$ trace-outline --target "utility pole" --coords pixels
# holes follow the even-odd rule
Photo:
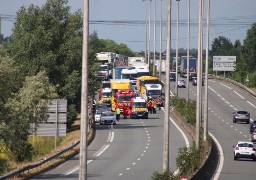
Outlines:
[[[190,53],[190,0],[188,0],[188,32],[187,37],[188,35],[187,44],[187,101],[189,101],[189,81],[190,65],[190,59],[189,61]]]
[[[148,60],[147,55],[148,40],[148,0],[146,0],[146,40],[145,55],[145,61],[147,61]],[[148,67],[150,65],[149,61],[148,63]]]
[[[88,117],[88,63],[89,55],[88,57],[89,35],[89,0],[84,0],[84,5],[83,26],[83,42],[82,63],[82,77],[81,98],[81,123],[80,130],[81,134],[80,141],[80,152],[79,159],[80,157],[79,174],[79,180],[86,180],[87,178],[87,131],[88,121],[87,123]]]
[[[198,35],[198,55],[197,72],[197,93],[196,110],[196,145],[197,150],[199,147],[199,141],[200,121],[201,121],[200,116],[201,118],[200,112],[201,114],[200,107],[201,101],[200,101],[202,81],[201,69],[201,48],[202,24],[202,0],[199,0],[199,19],[198,28],[199,26]]]
[[[162,0],[161,0],[160,11],[160,50],[159,65],[159,79],[161,82],[161,78],[162,66]]]
[[[204,138],[203,136],[204,141],[207,141],[208,131],[208,69],[209,53],[209,27],[210,11],[210,0],[208,0],[207,11],[207,20],[206,37],[206,54],[205,71],[205,93],[204,110]]]
[[[165,68],[166,66],[166,76],[165,95],[165,110],[164,129],[164,134],[163,153],[163,171],[169,170],[169,141],[170,129],[169,125],[170,105],[170,72],[170,67],[171,49],[171,0],[168,0],[168,6],[167,25],[167,50]]]
[[[150,36],[151,22],[151,0],[149,0],[149,15],[148,20],[149,18],[149,25],[148,23],[149,28],[148,33],[148,62],[150,66],[151,51],[150,53]]]
[[[176,0],[177,2],[177,16],[176,31],[176,74],[175,89],[176,97],[178,97],[178,49],[179,33],[179,4],[180,0]]]
[[[153,67],[153,76],[156,76],[156,73],[155,75],[156,71],[155,67],[156,55],[156,0],[154,0],[154,52]]]

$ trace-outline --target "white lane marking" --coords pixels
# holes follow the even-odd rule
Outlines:
[[[113,132],[111,132],[111,137],[109,141],[109,142],[113,142],[115,135],[115,133]]]
[[[235,93],[243,99],[245,99],[243,96],[238,93],[239,92],[234,91],[234,93]]]
[[[64,173],[65,176],[67,176],[73,173],[78,170],[79,170],[79,166],[74,167],[73,169],[71,169]],[[87,163],[88,165],[88,162]]]
[[[255,108],[256,108],[256,106],[249,101],[247,101],[249,104]]]
[[[225,101],[225,98],[220,98],[224,101]]]
[[[220,161],[219,162],[217,170],[215,172],[215,176],[214,174],[213,180],[218,180],[219,177],[223,167],[224,161],[224,154],[221,146],[217,139],[213,136],[213,134],[209,132],[209,134],[212,138],[216,144],[219,152]]]
[[[109,146],[110,145],[104,145],[102,149],[96,154],[96,156],[100,156]]]
[[[224,84],[220,83],[222,85],[229,89],[230,89],[232,88]]]
[[[126,170],[130,170],[130,168],[126,168]]]
[[[178,125],[174,122],[172,118],[169,118],[171,121],[180,132],[182,135],[185,141],[187,149],[190,145],[189,144],[189,141],[186,135]]]
[[[124,175],[122,174],[124,173],[121,173],[117,175],[121,176]]]

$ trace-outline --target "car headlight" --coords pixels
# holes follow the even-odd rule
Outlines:
[[[146,109],[145,112],[148,112],[148,109]]]

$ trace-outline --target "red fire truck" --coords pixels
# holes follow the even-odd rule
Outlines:
[[[116,107],[119,107],[121,111],[122,114],[123,112],[123,108],[126,107],[130,107],[131,103],[131,100],[135,95],[133,91],[129,89],[130,90],[118,90],[116,94],[116,98],[115,101]]]

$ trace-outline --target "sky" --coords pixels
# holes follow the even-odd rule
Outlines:
[[[98,33],[98,37],[102,39],[108,39],[113,40],[118,43],[124,43],[132,50],[138,52],[145,51],[146,45],[146,21],[150,15],[146,13],[147,8],[147,4],[145,0],[89,0],[89,21],[90,19],[89,31],[90,35],[94,30]],[[256,13],[255,9],[256,5],[256,0],[210,0],[210,23],[209,38],[210,48],[213,39],[222,36],[226,37],[233,43],[238,39],[242,43],[246,36],[247,31],[256,20]],[[178,47],[186,49],[188,40],[187,35],[188,29],[187,25],[188,17],[188,0],[180,0],[179,5],[176,0],[172,0],[171,18],[173,22],[171,28],[171,48],[176,49],[176,38],[177,10],[179,6],[179,34]],[[0,0],[0,17],[2,17],[1,32],[5,37],[11,35],[14,21],[14,18],[5,18],[9,15],[8,17],[12,17],[16,16],[16,12],[23,6],[27,7],[32,4],[42,7],[48,0]],[[161,0],[152,0],[151,5],[150,17],[151,21],[150,32],[150,51],[159,51],[160,47],[160,26],[159,24],[161,7],[160,9]],[[190,48],[197,48],[198,30],[199,0],[190,0],[190,18],[191,22],[190,35]],[[162,30],[162,47],[163,51],[166,50],[166,41],[167,27],[165,23],[167,18],[167,0],[162,0],[162,19],[163,23]],[[75,12],[79,9],[83,10],[83,0],[69,0],[68,4],[71,8],[71,12]],[[204,0],[204,18],[206,23],[208,0]],[[154,20],[156,16],[156,26],[154,26]],[[204,37],[206,33],[206,29],[204,26]],[[205,37],[203,40],[204,45],[203,46],[205,49]]]

